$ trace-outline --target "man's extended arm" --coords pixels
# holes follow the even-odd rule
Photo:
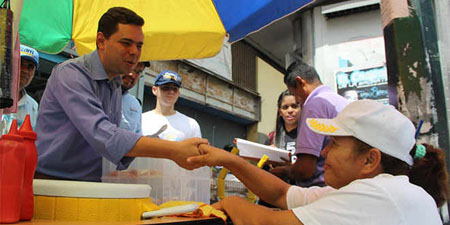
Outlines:
[[[208,141],[206,139],[198,138],[192,138],[184,140],[179,142],[163,140],[155,138],[145,137],[141,137],[136,143],[133,148],[125,155],[131,157],[144,157],[165,158],[170,159],[174,161],[180,166],[187,169],[194,169],[199,167],[195,166],[186,163],[186,159],[187,157],[199,155],[198,146],[201,144],[208,144]]]

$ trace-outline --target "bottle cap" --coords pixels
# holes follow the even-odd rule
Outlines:
[[[14,119],[13,120],[10,127],[9,133],[5,134],[0,138],[4,139],[15,140],[19,141],[23,141],[23,137],[18,134],[18,129],[17,131],[18,124],[17,126],[17,121],[18,120]]]
[[[24,137],[25,138],[35,139],[34,140],[37,138],[37,134],[33,131],[33,129],[31,125],[31,121],[30,116],[31,115],[27,114],[23,123],[18,132],[18,134]]]
[[[13,120],[10,127],[8,134],[16,134],[17,136],[18,128],[18,124],[16,119],[13,119]]]

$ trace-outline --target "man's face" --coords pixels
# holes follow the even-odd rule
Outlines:
[[[168,83],[160,86],[153,86],[152,90],[154,95],[157,97],[157,101],[161,104],[166,106],[170,106],[175,105],[176,102],[180,94],[180,92],[179,88],[176,84],[172,83]]]
[[[97,35],[97,43],[99,55],[108,76],[111,79],[117,76],[127,74],[131,72],[138,62],[140,57],[144,38],[141,26],[129,24],[120,24],[119,22],[117,31],[107,38],[100,31]]]
[[[287,87],[290,93],[294,95],[298,104],[303,105],[306,100],[306,99],[308,96],[306,93],[305,87],[304,80],[299,77],[297,77],[296,81],[296,85],[295,87],[287,85]]]
[[[19,86],[20,90],[21,90],[26,87],[30,84],[34,76],[35,70],[36,68],[34,63],[29,60],[22,58],[21,57],[21,61],[20,80]]]
[[[301,89],[297,87],[288,86],[287,89],[288,87],[289,92],[295,96],[295,99],[298,104],[301,105],[304,103],[305,99],[303,99],[301,93],[300,94],[301,90]]]
[[[138,63],[136,67],[129,73],[124,75],[122,75],[122,91],[126,91],[134,87],[139,79],[145,67],[144,63]]]

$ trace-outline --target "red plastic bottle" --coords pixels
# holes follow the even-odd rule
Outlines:
[[[0,223],[14,223],[19,221],[21,208],[21,199],[23,182],[23,178],[25,159],[25,151],[23,143],[23,138],[17,134],[17,121],[13,119],[9,133],[2,136],[0,140]]]
[[[18,132],[18,134],[24,138],[25,158],[24,179],[23,183],[22,198],[22,205],[21,209],[20,220],[31,220],[33,216],[34,206],[33,183],[33,179],[37,163],[38,158],[35,143],[37,136],[32,128],[30,119],[30,115],[26,115],[25,119],[23,123]]]

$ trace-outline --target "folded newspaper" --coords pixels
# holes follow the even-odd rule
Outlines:
[[[258,160],[265,154],[269,157],[269,161],[280,162],[285,162],[280,158],[290,159],[289,152],[285,150],[274,147],[261,144],[241,139],[237,138],[236,139],[236,145],[239,150],[239,155],[245,158],[253,159]]]

